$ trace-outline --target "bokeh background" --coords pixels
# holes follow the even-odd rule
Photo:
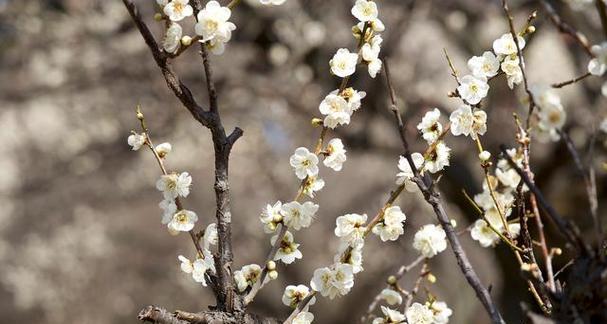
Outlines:
[[[171,237],[160,223],[159,194],[153,186],[160,173],[149,151],[132,152],[125,142],[130,130],[138,129],[133,107],[141,103],[155,142],[171,141],[174,149],[167,162],[169,169],[190,172],[195,182],[185,204],[200,215],[199,226],[213,221],[214,210],[212,149],[209,132],[194,121],[169,90],[120,0],[95,0],[0,1],[0,296],[0,323],[137,323],[136,314],[146,304],[162,305],[168,309],[201,310],[214,303],[210,289],[201,287],[180,271],[176,256],[194,254],[188,236]],[[338,79],[329,75],[328,61],[337,48],[354,46],[350,30],[355,21],[350,14],[351,1],[290,0],[282,7],[261,7],[252,0],[243,2],[232,15],[238,28],[224,55],[213,58],[223,119],[228,129],[238,125],[246,131],[233,150],[231,168],[235,258],[234,270],[250,263],[261,263],[269,247],[269,236],[265,235],[257,218],[265,203],[291,199],[298,185],[287,160],[296,146],[312,146],[319,131],[309,125],[323,96],[338,86]],[[459,104],[445,95],[455,87],[442,52],[447,48],[458,70],[465,71],[467,58],[490,48],[493,40],[508,30],[498,1],[458,0],[378,0],[385,26],[383,53],[389,57],[401,106],[405,111],[410,137],[415,138],[415,126],[425,112],[436,106],[447,114]],[[308,283],[314,269],[331,263],[338,242],[333,233],[335,217],[350,212],[375,214],[392,189],[400,148],[387,103],[383,75],[371,80],[363,69],[353,78],[353,87],[369,93],[350,125],[336,130],[348,148],[348,160],[342,172],[322,171],[327,184],[318,196],[320,210],[313,226],[295,234],[305,259],[280,270],[280,276],[258,296],[252,308],[257,313],[284,318],[290,310],[279,301],[285,284]],[[418,227],[436,220],[419,194],[403,194],[397,202],[408,216],[404,237],[396,243],[382,243],[373,236],[365,247],[365,267],[350,295],[333,301],[321,298],[312,309],[318,323],[352,323],[359,319],[390,273],[417,257],[410,244]],[[588,58],[572,40],[558,33],[536,1],[510,1],[519,27],[533,10],[540,8],[536,32],[526,50],[529,78],[532,83],[554,83],[585,73]],[[583,184],[562,142],[533,144],[533,166],[540,186],[561,213],[591,232]],[[512,256],[506,247],[483,249],[465,231],[460,237],[472,261],[509,322],[520,323],[520,302],[530,302]],[[452,137],[446,140],[453,149],[452,164],[442,178],[441,187],[449,213],[462,231],[477,218],[461,194],[462,187],[472,193],[480,192],[481,174],[471,141]],[[567,130],[580,151],[585,152],[593,131],[607,111],[600,89],[604,80],[594,77],[559,91],[568,112]],[[487,318],[457,267],[449,249],[430,262],[438,281],[428,289],[455,310],[451,323],[486,323]],[[489,116],[489,131],[483,138],[495,156],[499,143],[514,145],[513,112],[524,114],[520,91],[510,92],[503,78],[494,79],[486,106]],[[594,5],[573,8],[562,1],[551,1],[567,21],[585,33],[593,44],[604,40]],[[201,62],[195,50],[190,50],[175,62],[178,72],[202,103],[206,102]],[[606,158],[601,136],[594,152],[600,198],[605,192],[605,173],[599,166]],[[153,0],[136,1],[158,39],[163,26],[153,21]],[[562,244],[548,224],[549,243]],[[555,259],[557,269],[567,261],[567,255]],[[417,137],[413,146],[420,151],[425,144]]]

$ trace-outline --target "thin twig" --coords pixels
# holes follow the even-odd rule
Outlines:
[[[565,81],[558,83],[552,84],[551,87],[554,88],[561,88],[568,85],[576,83],[592,75],[588,72],[584,73],[584,74],[574,78],[570,80]]]

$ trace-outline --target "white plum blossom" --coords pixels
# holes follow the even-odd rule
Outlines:
[[[265,208],[262,211],[260,218],[261,221],[264,226],[264,232],[268,233],[272,233],[276,231],[277,225],[281,222],[283,218],[281,214],[282,209],[282,205],[281,201],[277,201],[274,205],[267,204]]]
[[[334,138],[329,141],[327,145],[326,151],[326,155],[322,163],[327,167],[331,168],[335,171],[341,171],[343,164],[347,159],[346,155],[346,151],[342,142],[340,138]]]
[[[405,315],[395,310],[389,308],[385,306],[381,306],[382,313],[384,314],[384,318],[375,318],[372,323],[373,324],[392,324],[403,323],[405,320]]]
[[[384,288],[380,294],[380,297],[384,300],[390,305],[392,305],[401,304],[403,300],[402,299],[402,295],[398,292],[393,289],[388,288]]]
[[[474,56],[468,60],[467,64],[473,75],[478,77],[485,78],[489,78],[494,76],[498,73],[500,66],[500,61],[493,53],[489,51],[485,51],[482,56]]]
[[[510,55],[517,54],[517,47],[514,41],[511,33],[504,34],[493,42],[493,49],[496,54],[501,55]],[[525,41],[523,37],[517,36],[518,43],[521,50],[525,47]]]
[[[426,306],[419,303],[415,302],[407,309],[405,313],[408,324],[434,324],[434,315],[433,311]]]
[[[314,198],[314,192],[319,191],[323,188],[325,184],[324,180],[319,178],[316,176],[308,176],[305,181],[305,183],[303,187],[303,193],[311,198]]]
[[[187,232],[193,229],[195,224],[198,219],[198,217],[195,212],[183,209],[174,214],[171,221],[168,224],[169,230],[176,232]]]
[[[130,135],[129,135],[127,139],[127,141],[128,145],[132,147],[132,150],[135,151],[139,150],[146,142],[147,141],[147,137],[145,133],[140,134],[134,133]]]
[[[283,221],[285,225],[292,229],[297,230],[310,226],[314,216],[320,206],[309,201],[302,204],[296,201],[294,201],[289,203],[283,204],[281,208],[281,214],[283,217]]]
[[[363,261],[362,250],[364,246],[364,238],[359,238],[353,240],[349,242],[341,242],[338,252],[334,257],[334,262],[339,262],[351,265],[353,273],[355,274],[363,271],[362,263]]]
[[[156,182],[156,186],[157,190],[161,191],[166,199],[173,199],[179,197],[187,197],[190,192],[190,187],[192,183],[192,179],[188,172],[183,172],[179,174],[173,173],[164,175]]]
[[[357,239],[363,238],[366,229],[365,225],[367,220],[367,214],[347,214],[342,216],[337,217],[336,222],[336,227],[334,231],[336,236],[340,238],[346,242],[352,242]]]
[[[357,0],[355,4],[351,10],[352,15],[360,21],[365,22],[376,20],[378,16],[378,9],[376,4],[374,1],[362,0]]]
[[[396,184],[400,186],[404,184],[406,190],[410,192],[414,192],[417,188],[416,183],[411,179],[415,176],[406,157],[400,156],[398,164],[398,167],[400,171],[396,176]],[[424,158],[422,154],[416,152],[411,154],[411,157],[416,168],[418,169],[422,166],[424,162]]]
[[[260,3],[264,5],[281,5],[285,3],[287,1],[285,0],[260,0]]]
[[[446,238],[446,234],[443,229],[439,226],[433,224],[429,224],[424,226],[415,234],[414,238],[413,247],[422,255],[427,258],[430,258],[445,250],[447,246]]]
[[[192,262],[187,258],[182,255],[179,255],[177,259],[181,262],[180,267],[183,272],[190,274],[193,272],[194,267]]]
[[[342,296],[348,293],[353,286],[354,282],[353,279],[353,268],[350,264],[337,263],[331,268],[326,267],[317,269],[314,272],[310,285],[313,290],[321,293],[321,295],[333,299],[338,296]]]
[[[304,299],[309,295],[310,291],[308,287],[304,285],[300,285],[294,286],[295,285],[290,285],[286,287],[282,297],[282,301],[284,305],[294,308]],[[308,305],[313,305],[317,299],[315,297],[312,297],[308,303]]]
[[[193,8],[189,4],[189,0],[173,0],[169,3],[163,7],[163,11],[167,17],[168,16],[171,21],[180,21],[187,17],[191,16],[193,13]]]
[[[379,235],[381,240],[385,242],[389,240],[394,241],[398,239],[398,237],[404,233],[403,223],[404,223],[406,219],[406,215],[402,211],[399,206],[390,206],[384,211],[384,215],[382,219],[378,224],[373,227],[372,232],[377,235]]]
[[[319,105],[319,109],[322,114],[326,116],[324,120],[324,126],[328,127],[333,129],[339,125],[349,124],[352,112],[348,103],[348,101],[341,96],[333,93],[327,95]]]
[[[519,59],[517,55],[510,55],[505,57],[504,61],[502,62],[501,67],[502,71],[506,74],[507,78],[507,82],[510,89],[513,89],[514,85],[520,84],[523,80],[523,76],[522,71],[519,64]]]
[[[452,311],[444,301],[435,301],[431,304],[430,308],[434,313],[434,320],[433,324],[446,324],[449,322],[449,318],[452,314],[453,312]]]
[[[206,46],[209,51],[213,54],[216,55],[220,55],[224,53],[225,49],[225,42],[217,37],[206,42]]]
[[[477,240],[482,247],[491,247],[496,245],[500,241],[500,237],[492,230],[485,220],[480,219],[475,222],[473,227],[470,232],[472,239]],[[501,221],[495,218],[497,217],[490,218],[488,213],[486,216],[489,221],[490,221],[492,226],[498,231],[502,232],[504,231],[504,227]],[[508,231],[513,238],[517,237],[520,232],[520,224],[516,223],[508,224]]]
[[[218,242],[218,237],[217,224],[215,223],[210,223],[206,228],[203,235],[203,247],[204,251],[209,249],[211,245],[216,245]]]
[[[303,257],[302,253],[298,249],[300,244],[294,243],[294,238],[291,232],[287,231],[280,242],[278,244],[279,247],[274,257],[274,261],[279,260],[286,264],[292,264],[296,259],[300,259]],[[273,246],[277,245],[278,235],[276,235],[271,238],[271,245]]]
[[[384,41],[380,35],[377,35],[372,38],[370,42],[363,45],[361,49],[362,58],[368,65],[368,69],[369,75],[374,79],[382,66],[382,62],[379,58],[379,54],[381,49],[381,43]]]
[[[482,99],[486,97],[489,89],[486,78],[481,78],[471,75],[465,75],[460,80],[461,84],[457,88],[459,94],[463,100],[472,105],[478,104]]]
[[[423,169],[431,173],[435,173],[441,171],[444,167],[449,166],[450,151],[452,150],[443,142],[441,141],[436,144],[434,148],[426,158],[425,156],[425,161]]]
[[[487,119],[487,114],[483,111],[479,109],[474,109],[474,112],[469,105],[462,105],[450,115],[451,127],[451,131],[454,136],[464,135],[466,136],[470,135],[472,139],[476,139],[478,135],[483,135],[487,129],[486,123]]]
[[[316,176],[319,170],[317,165],[319,161],[317,156],[304,147],[300,147],[295,150],[294,154],[290,158],[290,164],[294,169],[297,177],[302,180],[309,176]]]
[[[312,323],[314,319],[314,315],[310,312],[306,311],[301,311],[303,312],[298,313],[292,321],[291,323],[294,324],[308,324]]]
[[[210,40],[215,40],[224,43],[230,40],[232,31],[236,29],[236,27],[233,23],[228,21],[231,15],[231,10],[227,7],[223,7],[216,1],[209,1],[203,9],[197,14],[198,21],[195,25],[195,32],[202,37],[202,42],[206,42]]]
[[[163,49],[168,53],[174,54],[178,51],[181,45],[182,31],[182,27],[177,23],[172,22],[167,29],[164,37],[162,43]]]
[[[498,167],[495,172],[496,176],[503,185],[510,188],[515,189],[518,185],[521,179],[520,175],[518,173],[515,169],[511,168],[510,168],[506,170],[503,169]]]
[[[354,73],[356,69],[356,65],[358,61],[358,53],[351,53],[348,49],[344,48],[340,48],[333,57],[330,61],[331,72],[335,75],[342,78],[348,77]]]
[[[172,145],[169,143],[165,143],[167,142],[163,143],[162,143],[156,146],[155,149],[156,152],[160,158],[165,158],[172,150]]]
[[[347,100],[350,113],[351,114],[355,111],[359,109],[361,106],[361,102],[366,96],[366,92],[362,91],[358,91],[352,88],[353,87],[348,87],[342,91],[340,95]],[[331,93],[333,94],[337,94],[339,90],[335,90]]]
[[[249,286],[253,286],[259,279],[262,270],[260,266],[256,264],[252,264],[241,267],[241,270],[234,271],[234,279],[236,283],[237,289],[241,292],[245,291]]]
[[[422,133],[422,137],[430,144],[435,142],[439,137],[442,132],[443,127],[439,120],[441,114],[439,108],[435,108],[425,113],[425,114],[422,118],[421,122],[417,125],[417,129]]]
[[[197,258],[193,263],[193,267],[192,276],[195,281],[202,284],[203,286],[207,286],[205,275],[207,271],[215,272],[214,262],[211,255],[205,255],[205,259]]]
[[[588,66],[588,71],[593,75],[598,76],[602,76],[607,70],[607,42],[604,42],[599,45],[594,45],[590,48],[595,57],[589,61]]]
[[[542,133],[547,134],[552,139],[557,141],[560,137],[558,132],[563,126],[566,120],[566,113],[559,97],[554,90],[554,89],[546,85],[533,85],[531,89],[534,99],[539,108],[536,113],[539,120],[538,125],[538,130]]]
[[[161,223],[165,225],[169,223],[172,220],[173,216],[177,211],[177,207],[175,202],[174,199],[163,199],[159,204],[159,206],[163,211],[161,222]]]

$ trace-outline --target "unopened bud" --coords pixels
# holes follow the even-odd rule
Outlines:
[[[427,276],[427,281],[431,283],[435,283],[437,279],[433,274],[429,273]]]
[[[162,21],[163,19],[163,15],[160,13],[155,13],[154,16],[154,20],[158,21]]]
[[[312,126],[317,127],[323,125],[323,120],[319,118],[313,118],[311,121]]]
[[[395,276],[392,275],[388,277],[387,282],[388,284],[392,285],[396,284],[397,280]]]
[[[273,271],[269,271],[268,276],[271,280],[273,280],[277,279],[278,275],[278,272],[275,270],[271,270]]]
[[[491,157],[491,153],[487,151],[482,151],[478,156],[481,161],[484,162],[488,161]]]
[[[457,227],[457,223],[455,219],[451,219],[450,222],[450,223],[453,228]]]
[[[268,270],[270,270],[271,271],[276,269],[276,265],[275,261],[269,260],[271,261],[268,261],[266,266]]]
[[[552,249],[554,253],[554,254],[558,256],[562,254],[562,249],[560,248],[554,248]]]
[[[536,27],[532,25],[528,27],[527,26],[526,32],[527,34],[531,34],[535,32],[536,31]]]
[[[187,35],[186,35],[181,38],[181,43],[183,46],[187,46],[191,45],[192,41],[192,37],[191,37]]]

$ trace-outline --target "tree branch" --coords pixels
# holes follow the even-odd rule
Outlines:
[[[404,155],[413,171],[417,184],[425,199],[431,206],[441,226],[444,230],[450,243],[451,247],[461,271],[469,284],[474,290],[477,297],[480,301],[489,315],[493,323],[505,323],[497,308],[492,300],[488,291],[483,285],[468,259],[466,254],[456,234],[448,216],[441,202],[440,196],[429,183],[427,176],[425,182],[420,174],[413,161],[406,136],[404,124],[396,103],[396,96],[391,81],[387,59],[383,58],[383,63],[391,104],[390,108],[395,118],[400,137],[404,150]]]

